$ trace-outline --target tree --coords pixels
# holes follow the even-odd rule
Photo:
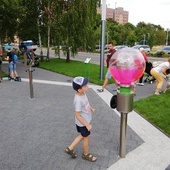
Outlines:
[[[14,38],[14,34],[15,34],[17,29],[18,23],[17,19],[19,14],[19,4],[17,0],[12,0],[14,1],[8,0],[1,0],[0,7],[0,39],[3,40],[4,40],[10,43]]]
[[[74,55],[78,52],[78,48],[81,46],[86,49],[88,49],[88,47],[92,47],[95,43],[94,28],[96,24],[96,17],[97,13],[96,9],[98,2],[98,0],[80,0],[82,1],[76,0],[61,0],[56,3],[55,2],[56,9],[53,23],[54,23],[57,28],[58,32],[57,35],[54,35],[56,44],[61,43],[66,46],[65,47],[66,53],[67,54],[66,61],[69,62],[70,60],[70,50],[73,55]],[[62,38],[59,36],[62,35]]]
[[[20,39],[25,40],[33,40],[36,44],[38,41],[38,30],[37,19],[38,15],[37,10],[37,2],[34,0],[30,0],[24,1],[26,0],[21,0],[20,3],[20,11],[21,11],[20,15],[18,19],[19,23],[18,32],[18,36],[19,34]]]

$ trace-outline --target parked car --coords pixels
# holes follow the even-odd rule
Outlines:
[[[35,52],[38,47],[38,45],[34,45],[34,42],[32,40],[28,40],[26,41],[21,42],[21,45],[19,47],[20,51],[24,52],[27,51],[27,52],[31,49],[33,49]]]
[[[136,45],[131,48],[138,49],[139,51],[140,48],[144,48],[145,52],[150,52],[150,47],[147,45]]]
[[[170,54],[170,46],[164,46],[162,49],[157,51],[158,52],[163,52],[169,54]]]
[[[114,49],[117,50],[127,47],[129,46],[123,45],[117,45],[119,46],[114,46]]]
[[[96,51],[100,51],[101,49],[101,45],[96,45]],[[107,50],[108,49],[108,45],[106,44],[104,48],[104,50]]]

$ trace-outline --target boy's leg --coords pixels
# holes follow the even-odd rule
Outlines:
[[[164,93],[169,89],[167,87],[165,88],[163,93]]]
[[[15,71],[14,70],[15,77],[18,78],[19,77],[17,72]]]
[[[72,158],[76,158],[77,156],[74,151],[74,147],[84,138],[82,137],[84,136],[80,135],[76,137],[70,146],[65,149],[65,152],[70,155],[71,155]]]
[[[84,138],[82,137],[84,136],[80,135],[78,136],[77,136],[68,148],[71,150],[74,150],[75,146]]]
[[[93,155],[89,153],[89,145],[90,135],[88,135],[88,136],[83,138],[83,153],[82,158],[89,161],[94,162],[98,159],[97,158],[93,156]]]
[[[13,80],[14,78],[14,67],[12,62],[10,62],[9,65],[9,70],[10,76]]]
[[[170,87],[170,84],[169,86],[168,84],[164,90],[164,94]]]
[[[18,77],[18,74],[16,70],[16,63],[13,64],[13,69],[15,77]]]
[[[104,90],[108,83],[108,78],[105,78],[102,88],[102,90]]]
[[[89,152],[89,145],[90,135],[88,136],[83,138],[83,151],[86,156]]]

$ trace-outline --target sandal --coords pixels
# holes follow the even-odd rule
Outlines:
[[[98,92],[103,92],[105,90],[101,89],[97,89]]]
[[[69,156],[70,154],[72,158],[76,158],[77,156],[73,150],[71,150],[67,147],[65,150],[65,154],[66,152]]]
[[[92,155],[93,154],[88,153],[87,155],[83,154],[82,155],[82,159],[92,162],[96,162],[97,158]]]

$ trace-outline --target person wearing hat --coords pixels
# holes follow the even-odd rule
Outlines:
[[[7,57],[4,59],[7,60],[9,63],[9,71],[10,75],[8,76],[10,76],[10,80],[12,81],[16,80],[14,81],[21,81],[21,79],[18,75],[17,71],[16,70],[16,63],[14,63],[13,59],[13,55],[11,51],[11,46],[10,45],[6,45],[5,48],[7,52]]]
[[[145,63],[148,62],[148,58],[145,52],[145,50],[142,46],[139,50],[143,56],[145,60]],[[137,84],[141,86],[144,86],[143,80],[143,76],[144,76],[143,74],[140,78],[138,83]]]
[[[91,112],[95,113],[95,109],[90,106],[88,99],[85,93],[88,91],[88,78],[81,77],[79,76],[80,77],[75,77],[72,84],[73,88],[76,92],[74,99],[75,115],[75,121],[77,132],[80,133],[74,140],[69,147],[66,148],[65,151],[67,154],[71,155],[72,158],[76,158],[77,156],[74,151],[75,146],[80,142],[83,141],[83,150],[82,159],[84,159],[88,161],[94,162],[98,159],[92,155],[89,151],[89,150],[90,130],[92,129],[92,125],[90,123],[92,119],[92,117]]]

